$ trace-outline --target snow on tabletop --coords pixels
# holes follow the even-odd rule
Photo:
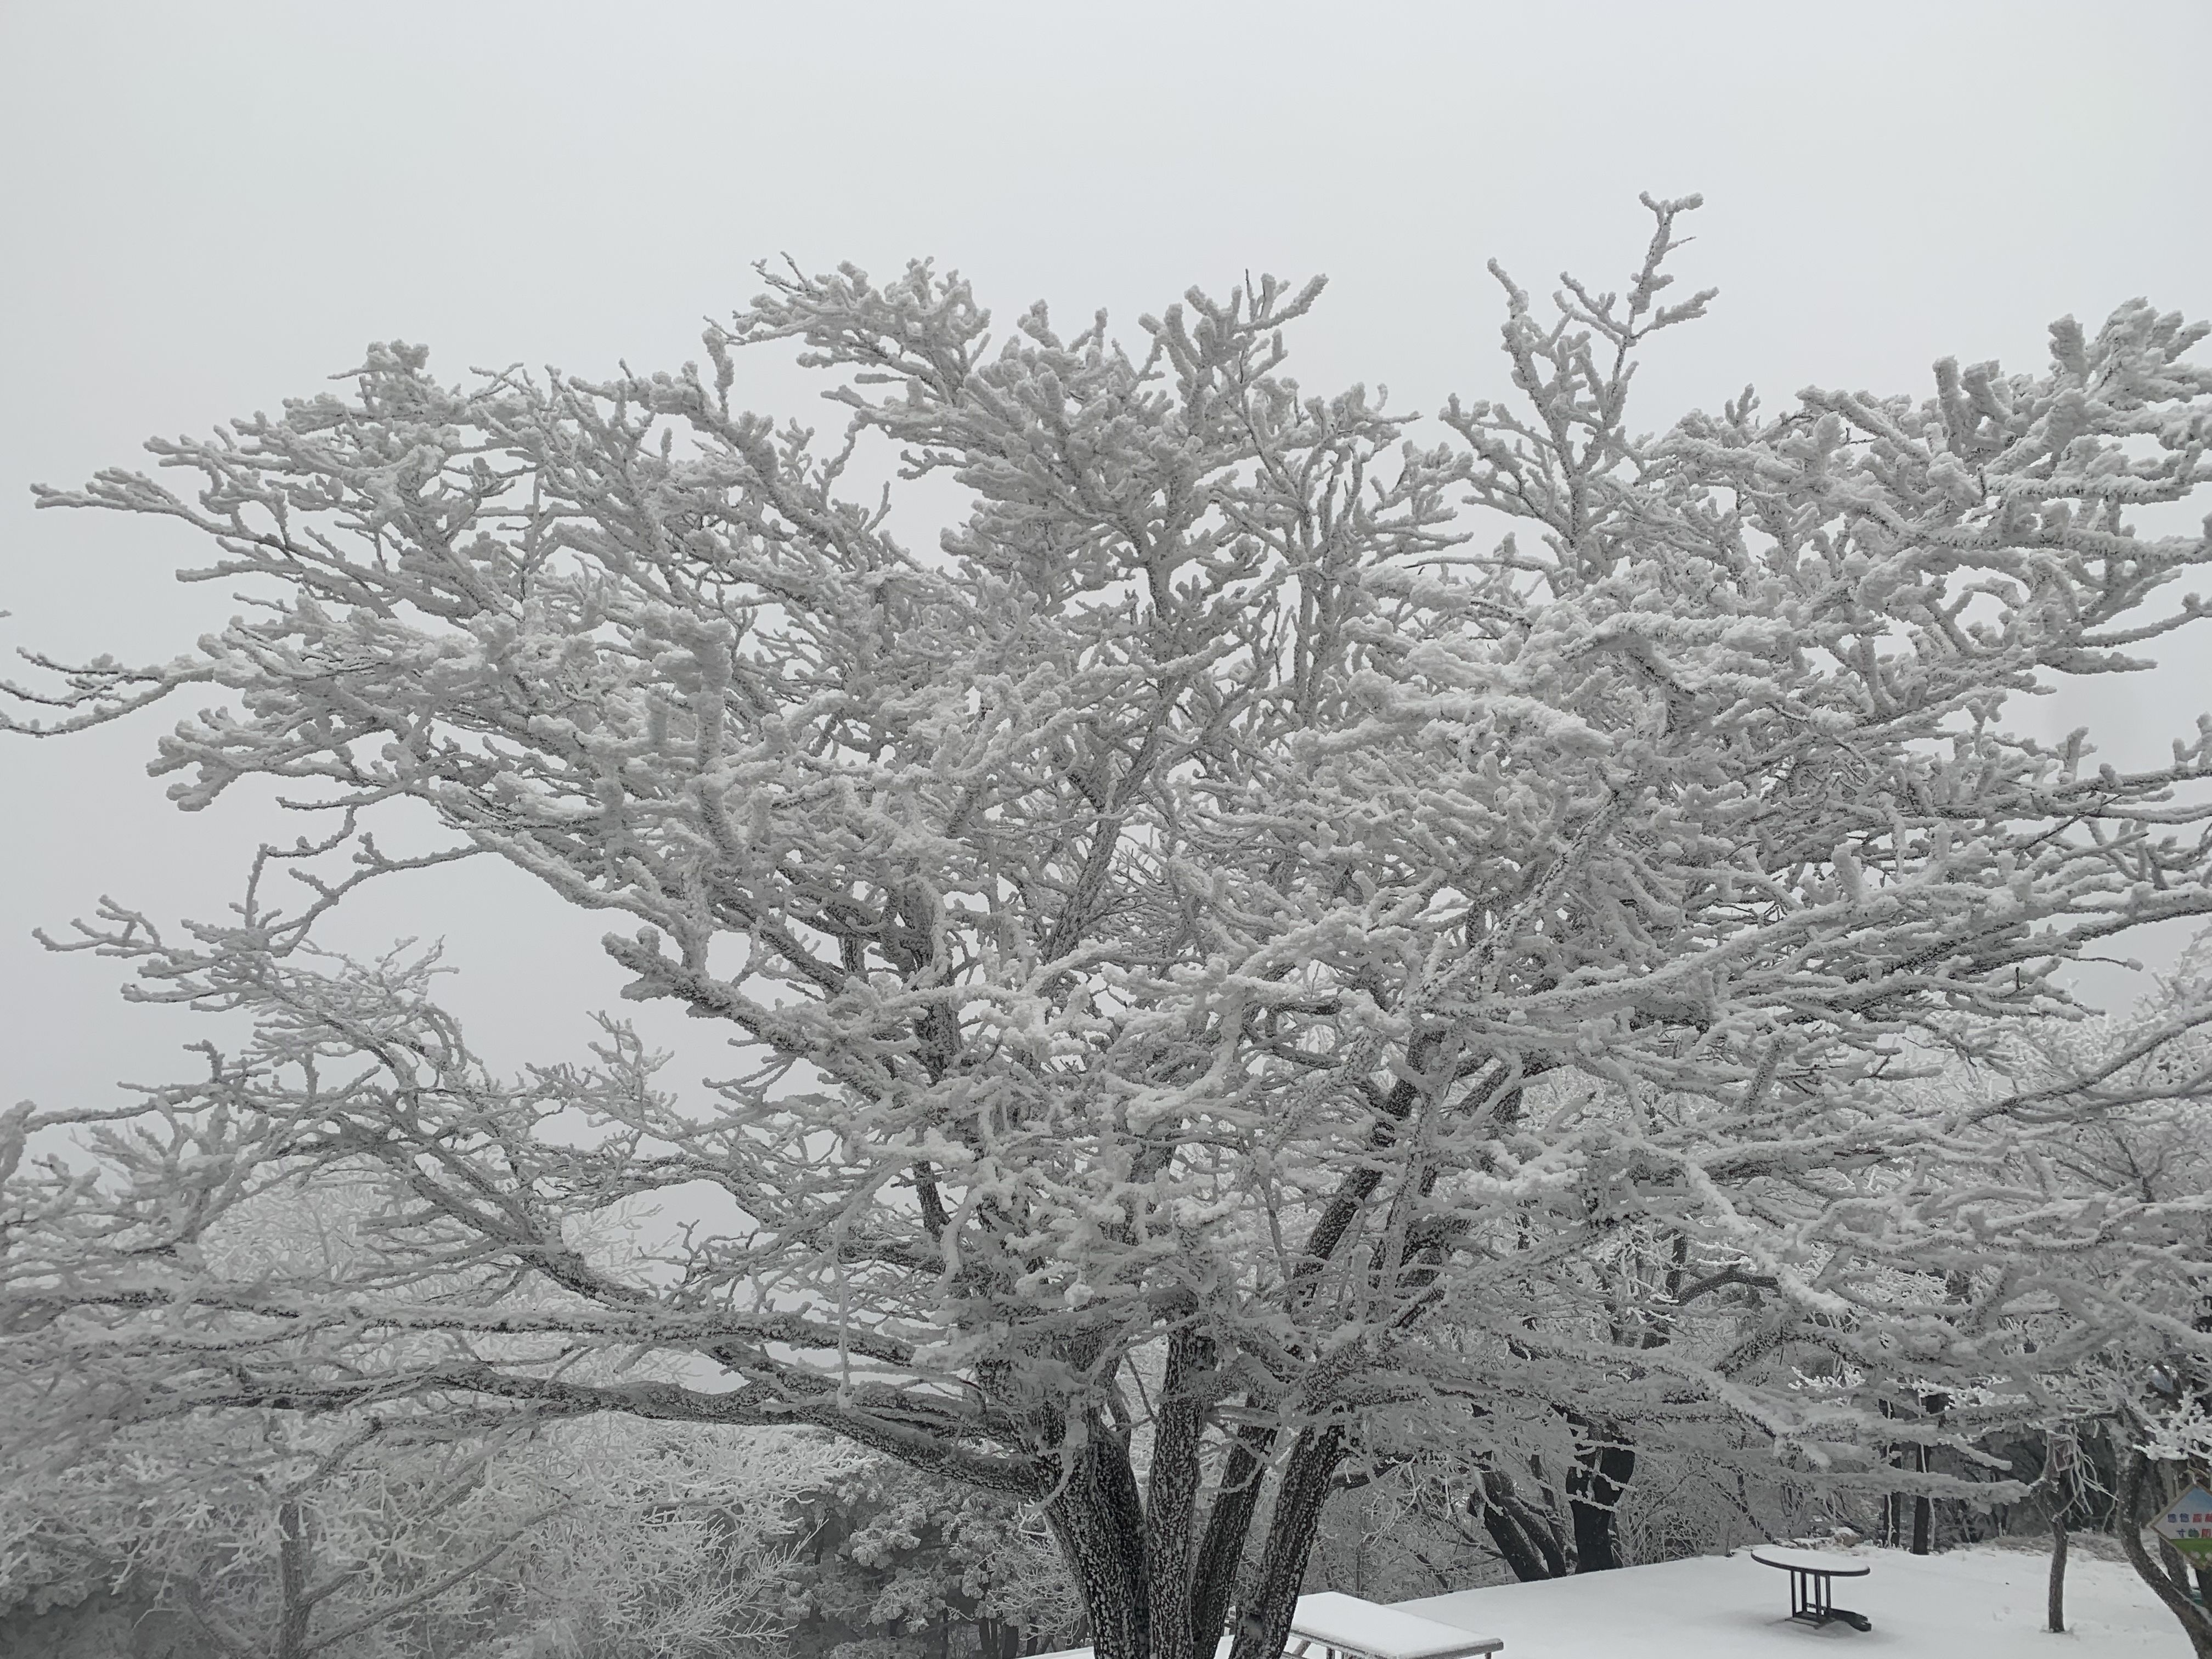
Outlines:
[[[1292,1620],[1292,1634],[1338,1650],[1354,1651],[1380,1659],[1451,1659],[1496,1650],[1497,1638],[1460,1624],[1449,1624],[1417,1615],[1403,1607],[1386,1607],[1340,1592],[1322,1592],[1299,1597]]]
[[[2044,1632],[2047,1557],[2021,1550],[1981,1547],[1925,1557],[1869,1547],[1820,1553],[1873,1569],[1869,1577],[1836,1584],[1836,1600],[1870,1618],[1874,1628],[1863,1634],[1836,1623],[1818,1628],[1789,1620],[1788,1577],[1751,1560],[1747,1551],[1540,1583],[1494,1586],[1394,1604],[1395,1610],[1500,1637],[1505,1659],[1778,1659],[1795,1652],[1883,1656],[1888,1659],[2189,1659],[2189,1645],[2176,1621],[2124,1564],[2074,1556],[2066,1577],[2067,1635]]]
[[[1751,1549],[1749,1553],[1763,1565],[1792,1571],[1822,1572],[1846,1576],[1863,1575],[1870,1571],[1867,1563],[1853,1559],[1837,1551],[1805,1549],[1762,1544]]]

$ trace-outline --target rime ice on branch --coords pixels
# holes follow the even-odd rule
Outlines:
[[[505,372],[449,387],[416,347],[373,347],[353,388],[152,451],[191,491],[120,471],[43,500],[178,520],[217,550],[205,576],[256,582],[266,605],[167,664],[47,665],[46,730],[82,728],[182,691],[205,705],[160,741],[180,807],[266,775],[338,828],[313,848],[264,854],[240,915],[174,934],[110,905],[76,942],[142,964],[141,995],[253,1013],[257,1038],[99,1134],[100,1182],[33,1167],[8,1188],[7,1364],[73,1367],[65,1408],[131,1414],[250,1402],[320,1409],[402,1394],[537,1411],[818,1425],[942,1474],[1042,1504],[1082,1590],[1103,1659],[1197,1659],[1235,1610],[1237,1659],[1278,1652],[1323,1498],[1340,1471],[1418,1434],[1490,1445],[1503,1468],[1548,1434],[1582,1455],[1715,1414],[1753,1426],[1808,1471],[1868,1468],[1897,1394],[1949,1376],[2015,1378],[2100,1340],[2087,1316],[2047,1328],[2031,1363],[2010,1310],[2068,1271],[2067,1218],[2002,1169],[2049,1107],[1898,1089],[1914,1056],[2069,1008],[2053,969],[2147,923],[2207,914],[2203,726],[2160,769],[2127,775],[2007,733],[2002,705],[2047,672],[2112,672],[2199,613],[2167,590],[2208,560],[2204,539],[2130,535],[2128,508],[2185,498],[2207,475],[2212,374],[2184,360],[2205,329],[2130,303],[2093,335],[2062,321],[2039,375],[1939,365],[1933,400],[1814,392],[1773,416],[1744,400],[1645,437],[1626,424],[1637,351],[1707,302],[1660,303],[1685,202],[1668,203],[1625,298],[1567,283],[1550,323],[1508,282],[1512,404],[1453,403],[1432,446],[1360,388],[1322,398],[1285,376],[1285,337],[1320,287],[1187,296],[1126,352],[1100,319],[1063,340],[1040,305],[996,343],[965,282],[917,264],[891,283],[788,271],[708,344],[713,368],[599,382]],[[459,856],[506,859],[561,901],[606,912],[632,999],[672,1000],[730,1032],[747,1069],[708,1086],[662,1087],[635,1037],[610,1023],[596,1066],[491,1076],[431,1001],[423,963],[335,964],[312,953],[313,922],[362,884],[408,874],[368,835],[402,801],[428,807]],[[375,1270],[235,1284],[204,1264],[194,1238],[257,1184],[371,1176],[388,1193]],[[930,556],[837,491],[852,443],[884,440],[974,499]],[[745,1218],[688,1234],[652,1274],[616,1274],[573,1245],[580,1219],[703,1181]],[[833,380],[853,436],[837,453],[731,404],[740,347],[789,338]],[[1520,521],[1496,546],[1477,540],[1466,501]],[[594,1351],[631,1363],[620,1381],[573,1364]]]

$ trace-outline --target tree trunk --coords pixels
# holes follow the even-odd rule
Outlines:
[[[1916,1495],[1914,1508],[1912,1553],[1923,1556],[1931,1553],[1933,1539],[1933,1498],[1924,1492]],[[1937,1419],[1939,1425],[1951,1402],[1949,1395],[1939,1392],[1921,1396],[1918,1403],[1923,1416]],[[1932,1451],[1927,1442],[1922,1441],[1915,1446],[1916,1471],[1924,1476],[1930,1471]]]
[[[2063,1504],[2054,1504],[2050,1513],[2053,1542],[2047,1589],[2047,1630],[2052,1633],[2063,1633],[2065,1629],[2063,1607],[2064,1581],[2069,1550],[2069,1534]]]
[[[1045,1516],[1082,1599],[1091,1628],[1091,1644],[1097,1659],[1154,1659],[1145,1549],[1146,1520],[1126,1449],[1104,1419],[1091,1413],[1085,1421],[1086,1437],[1060,1491],[1045,1506]]]
[[[1244,1546],[1262,1489],[1272,1436],[1255,1429],[1240,1432],[1231,1443],[1200,1540],[1192,1572],[1193,1659],[1211,1659],[1212,1644],[1227,1622]],[[1198,1632],[1208,1632],[1208,1644],[1201,1648],[1195,1637]]]
[[[1578,1573],[1615,1569],[1626,1564],[1620,1539],[1618,1505],[1633,1474],[1636,1455],[1632,1448],[1614,1437],[1594,1443],[1578,1453],[1576,1469],[1568,1475],[1570,1508],[1577,1547],[1575,1571]]]
[[[2142,1501],[2150,1478],[2150,1462],[2140,1451],[2126,1453],[2117,1506],[2117,1529],[2124,1555],[2139,1577],[2178,1619],[2197,1659],[2212,1659],[2212,1615],[2190,1598],[2185,1579],[2171,1576],[2154,1561],[2142,1539]]]
[[[1202,1635],[1194,1600],[1194,1571],[1200,1554],[1194,1532],[1201,1469],[1201,1444],[1217,1352],[1209,1339],[1184,1328],[1170,1334],[1155,1421],[1152,1462],[1148,1475],[1145,1523],[1145,1554],[1155,1656],[1210,1654],[1212,1635]]]
[[[2052,1530],[2053,1542],[2047,1595],[2047,1630],[2051,1633],[2064,1633],[2064,1583],[2069,1542],[2068,1519],[2075,1492],[2075,1474],[2078,1449],[2071,1437],[2061,1433],[2046,1433],[2043,1503]]]
[[[1278,1478],[1259,1564],[1249,1581],[1239,1583],[1239,1568],[1276,1437],[1272,1431],[1246,1431],[1232,1441],[1198,1548],[1189,1547],[1201,1449],[1194,1419],[1188,1435],[1176,1427],[1177,1411],[1164,1407],[1158,1415],[1149,1488],[1157,1509],[1147,1514],[1123,1442],[1102,1419],[1091,1419],[1066,1479],[1043,1510],[1086,1610],[1096,1659],[1211,1659],[1231,1607],[1235,1606],[1235,1659],[1276,1659],[1282,1650],[1334,1474],[1346,1452],[1341,1428],[1300,1431]],[[1163,1388],[1164,1403],[1183,1398],[1173,1384]],[[1194,1348],[1185,1355],[1194,1364],[1207,1358]]]
[[[1919,1557],[1931,1553],[1932,1536],[1932,1498],[1923,1492],[1914,1496],[1911,1553]],[[1929,1449],[1923,1443],[1914,1447],[1916,1472],[1924,1474],[1928,1471]]]
[[[1302,1430],[1281,1475],[1256,1577],[1248,1595],[1242,1597],[1230,1659],[1275,1659],[1282,1653],[1332,1476],[1346,1452],[1341,1428]]]
[[[274,1659],[304,1659],[313,1605],[306,1599],[311,1552],[307,1519],[298,1501],[287,1498],[278,1509],[280,1620],[274,1648]]]
[[[1466,1503],[1468,1514],[1480,1520],[1516,1580],[1529,1582],[1565,1577],[1570,1567],[1558,1538],[1544,1516],[1516,1492],[1510,1477],[1501,1472],[1487,1471]]]

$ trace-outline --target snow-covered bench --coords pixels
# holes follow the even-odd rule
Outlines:
[[[1341,1593],[1326,1592],[1300,1596],[1293,1617],[1285,1659],[1468,1659],[1500,1651],[1503,1639],[1471,1632]]]
[[[1286,1659],[1474,1659],[1501,1651],[1503,1639],[1477,1633],[1340,1593],[1326,1591],[1298,1598],[1285,1650]],[[1039,1656],[1037,1659],[1093,1659],[1092,1649],[1085,1647]],[[1216,1659],[1227,1659],[1232,1643],[1225,1634],[1217,1648]]]

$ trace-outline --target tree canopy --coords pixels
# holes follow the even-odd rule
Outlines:
[[[1665,302],[1685,199],[1666,203],[1624,295],[1565,280],[1550,320],[1502,273],[1511,401],[1452,401],[1429,439],[1362,387],[1311,396],[1284,368],[1321,283],[1190,294],[1121,345],[1103,317],[1064,337],[1039,304],[1000,339],[965,280],[918,263],[893,280],[763,268],[764,294],[704,338],[710,367],[599,381],[509,370],[447,386],[414,345],[372,346],[351,389],[149,448],[190,489],[121,470],[40,500],[176,520],[216,550],[200,576],[257,583],[258,606],[167,663],[46,663],[17,729],[81,729],[180,694],[210,699],[161,738],[154,767],[186,811],[270,777],[326,827],[260,857],[237,914],[177,928],[109,902],[72,942],[139,964],[138,996],[250,1014],[252,1040],[88,1136],[98,1173],[33,1159],[10,1180],[0,1284],[7,1365],[71,1369],[55,1409],[126,1417],[246,1405],[332,1409],[403,1395],[484,1408],[817,1426],[947,1477],[1043,1506],[1106,1659],[1195,1659],[1235,1612],[1237,1659],[1279,1652],[1329,1480],[1410,1424],[1513,1449],[1557,1431],[1596,1457],[1632,1424],[1728,1418],[1819,1469],[1867,1463],[1896,1393],[1953,1373],[2015,1382],[2100,1340],[2032,1182],[1953,1179],[2001,1166],[2039,1097],[1955,1097],[1898,1086],[1920,1059],[2070,1008],[2058,971],[2142,925],[2212,913],[2203,833],[2212,724],[2184,736],[2169,766],[2126,773],[2009,730],[2003,707],[2050,675],[2117,672],[2202,612],[2173,586],[2212,558],[2203,538],[2135,534],[2130,510],[2185,499],[2208,475],[2212,373],[2185,360],[2206,329],[2132,301],[2094,332],[2063,319],[2040,373],[1938,363],[1932,398],[1808,389],[1776,415],[1745,397],[1648,435],[1627,424],[1637,355],[1712,297]],[[635,1034],[607,1020],[592,1064],[494,1075],[434,1001],[428,959],[323,957],[315,925],[362,888],[462,857],[504,859],[565,903],[606,913],[629,999],[672,1001],[730,1035],[733,1075],[669,1085]],[[214,1217],[261,1186],[368,1179],[385,1194],[371,1266],[238,1279],[195,1248]],[[858,445],[883,441],[971,502],[927,551],[842,490]],[[840,447],[734,405],[741,349],[795,340],[851,422]],[[632,1271],[578,1247],[590,1218],[703,1182],[732,1208]],[[388,855],[374,829],[428,816],[446,848]],[[64,1107],[15,1115],[20,1137],[87,1116]],[[2025,1341],[2020,1306],[2072,1310]]]

